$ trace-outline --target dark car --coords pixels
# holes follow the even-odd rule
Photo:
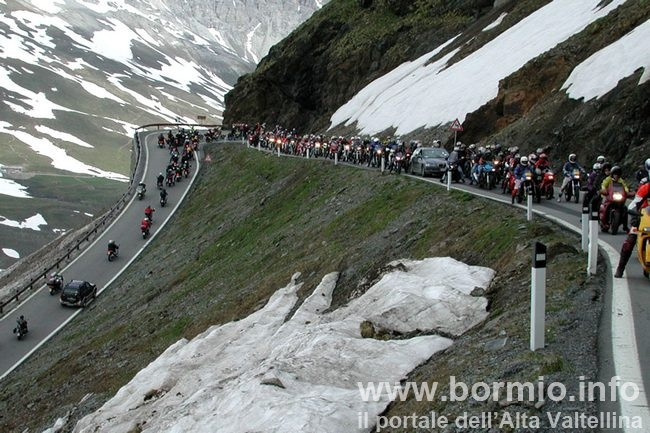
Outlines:
[[[96,297],[97,293],[96,285],[85,281],[77,280],[73,280],[66,284],[61,293],[60,300],[60,304],[68,306],[78,306],[85,307]]]
[[[443,148],[431,147],[419,147],[412,153],[410,164],[410,174],[419,174],[423,176],[431,175],[434,176],[442,176],[447,169],[447,159],[449,155],[447,151]]]

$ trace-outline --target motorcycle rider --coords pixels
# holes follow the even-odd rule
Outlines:
[[[628,210],[633,216],[631,220],[631,228],[628,233],[627,237],[622,246],[620,252],[620,257],[618,265],[614,275],[615,278],[622,278],[626,265],[630,258],[636,243],[636,238],[638,231],[638,227],[640,223],[640,218],[639,211],[647,207],[650,196],[650,183],[646,182],[639,187],[632,202],[628,206]]]
[[[571,182],[574,170],[577,169],[582,173],[586,172],[580,165],[577,161],[577,156],[575,153],[571,153],[569,156],[567,161],[563,167],[562,171],[564,176],[557,201],[560,202],[563,194],[567,186]]]
[[[456,169],[458,173],[460,181],[465,184],[464,175],[460,162],[462,156],[461,143],[457,142],[447,159],[448,167],[450,167],[456,163]],[[450,174],[449,169],[441,179],[441,182],[444,182],[446,178],[446,175]],[[453,180],[453,174],[452,177]]]
[[[162,188],[161,192],[160,190],[160,199],[165,202],[166,202],[167,196],[167,192],[165,188]]]
[[[635,176],[638,183],[641,184],[647,183],[650,178],[650,158],[649,158],[644,161],[644,166],[636,172],[636,176]]]
[[[602,182],[606,176],[603,175],[603,169],[601,164],[597,162],[593,166],[587,177],[587,183],[586,187],[587,189],[583,199],[583,207],[590,207],[592,205],[592,201],[594,201],[593,209],[598,209],[600,202],[600,187],[602,184]],[[597,198],[596,201],[593,200]]]
[[[114,240],[109,240],[107,248],[107,250],[116,254],[118,252],[119,246]]]
[[[26,334],[28,332],[28,328],[27,321],[23,315],[21,315],[17,320],[17,322],[18,330],[22,331],[23,334]]]
[[[522,156],[519,161],[519,164],[515,167],[514,171],[515,181],[515,187],[518,191],[521,181],[525,179],[525,172],[530,171],[529,158],[526,156]]]
[[[58,273],[55,272],[50,275],[50,279],[46,284],[55,290],[60,290],[64,280],[62,275]]]
[[[146,184],[142,182],[140,183],[139,183],[137,188],[136,191],[138,195],[144,197],[144,196],[146,192]]]
[[[157,184],[158,188],[161,188],[163,185],[163,181],[164,183],[165,178],[162,172],[160,172],[157,178]]]
[[[151,223],[153,220],[153,212],[156,210],[149,205],[146,205],[148,206],[144,209],[144,213],[146,217],[147,218],[148,218]]]
[[[141,222],[141,230],[144,231],[148,232],[151,226],[151,222],[146,216]]]

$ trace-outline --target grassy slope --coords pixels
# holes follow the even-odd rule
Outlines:
[[[190,338],[214,324],[242,318],[261,306],[276,289],[285,285],[296,270],[302,272],[305,282],[302,295],[309,294],[325,273],[337,270],[342,272],[333,303],[339,307],[380,274],[380,268],[395,258],[449,255],[472,264],[491,266],[499,272],[500,280],[490,291],[491,317],[507,329],[514,348],[525,354],[527,339],[525,282],[529,276],[530,241],[537,238],[551,245],[553,279],[549,283],[549,327],[561,338],[567,331],[562,318],[576,307],[569,294],[584,291],[583,256],[561,245],[570,238],[546,223],[526,224],[520,210],[494,204],[460,192],[449,195],[437,187],[410,179],[326,164],[321,161],[278,158],[230,145],[210,148],[212,163],[206,163],[190,196],[177,215],[143,256],[97,301],[4,382],[0,394],[0,431],[20,431],[26,426],[40,428],[72,408],[88,393],[95,394],[74,411],[73,419],[98,406],[167,347],[181,337]],[[437,366],[430,373],[417,372],[431,379],[435,371],[451,372],[462,363],[442,364],[434,358],[422,368]],[[547,355],[543,353],[519,370],[528,377],[544,365]],[[565,359],[561,347],[547,349],[552,359]],[[585,353],[594,353],[593,338],[584,347]],[[597,302],[587,308],[600,308]],[[418,412],[429,410],[419,406]]]

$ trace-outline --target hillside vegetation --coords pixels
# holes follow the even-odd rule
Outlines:
[[[0,398],[0,432],[16,432],[51,425],[55,419],[71,411],[71,423],[89,411],[94,410],[164,350],[181,337],[191,338],[211,325],[239,319],[260,308],[274,291],[287,284],[294,272],[301,271],[304,282],[302,297],[310,293],[327,272],[342,272],[335,294],[333,309],[364,292],[392,259],[450,256],[470,264],[488,266],[497,270],[497,277],[487,293],[490,315],[487,322],[464,336],[446,353],[435,356],[418,370],[419,380],[431,380],[451,374],[469,379],[527,380],[543,373],[571,385],[581,373],[593,377],[595,366],[597,319],[601,304],[599,281],[585,281],[583,269],[585,257],[574,248],[579,239],[544,222],[525,223],[524,211],[444,189],[406,177],[340,166],[323,161],[279,158],[237,145],[211,145],[206,148],[213,161],[204,163],[194,188],[179,211],[142,256],[98,300],[3,381]],[[535,239],[549,244],[548,347],[541,352],[528,352],[528,308],[531,244]],[[503,348],[485,353],[484,342],[507,334],[508,342]],[[390,409],[427,414],[431,407],[410,404]],[[449,406],[445,410],[454,412],[462,408]]]

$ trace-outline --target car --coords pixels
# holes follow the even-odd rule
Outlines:
[[[89,281],[73,280],[66,284],[61,292],[60,303],[65,306],[75,306],[86,307],[97,295],[97,289],[96,285],[88,282]]]
[[[410,174],[419,174],[424,177],[428,175],[441,177],[447,171],[447,159],[449,155],[447,151],[443,148],[433,147],[419,147],[412,154],[410,162]]]

